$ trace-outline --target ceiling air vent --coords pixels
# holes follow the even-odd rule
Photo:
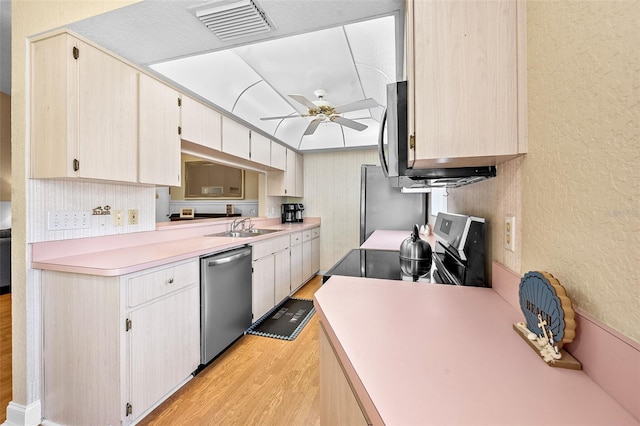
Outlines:
[[[255,34],[267,32],[271,30],[271,26],[262,10],[251,0],[238,0],[224,1],[211,2],[204,6],[199,7],[195,12],[197,18],[206,26],[220,39],[224,41]]]

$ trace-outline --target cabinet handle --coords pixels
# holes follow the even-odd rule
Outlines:
[[[173,278],[169,278],[168,280],[168,284],[173,284],[174,280]]]

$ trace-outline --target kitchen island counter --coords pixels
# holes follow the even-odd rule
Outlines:
[[[315,294],[315,304],[321,324],[361,406],[372,424],[392,425],[495,424],[552,424],[609,425],[638,424],[635,418],[582,371],[560,369],[547,366],[512,329],[513,324],[522,320],[521,314],[490,288],[464,287],[334,276]]]

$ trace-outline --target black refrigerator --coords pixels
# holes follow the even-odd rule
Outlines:
[[[368,165],[361,165],[360,230],[360,245],[376,230],[405,230],[409,233],[412,229],[414,224],[423,225],[427,223],[428,206],[427,199],[427,193],[402,193],[400,188],[391,187],[380,166]]]

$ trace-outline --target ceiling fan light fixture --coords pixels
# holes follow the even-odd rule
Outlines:
[[[224,41],[255,34],[263,33],[271,31],[273,27],[268,20],[264,12],[257,6],[253,0],[223,0],[208,3],[194,10],[196,17],[220,39]]]

